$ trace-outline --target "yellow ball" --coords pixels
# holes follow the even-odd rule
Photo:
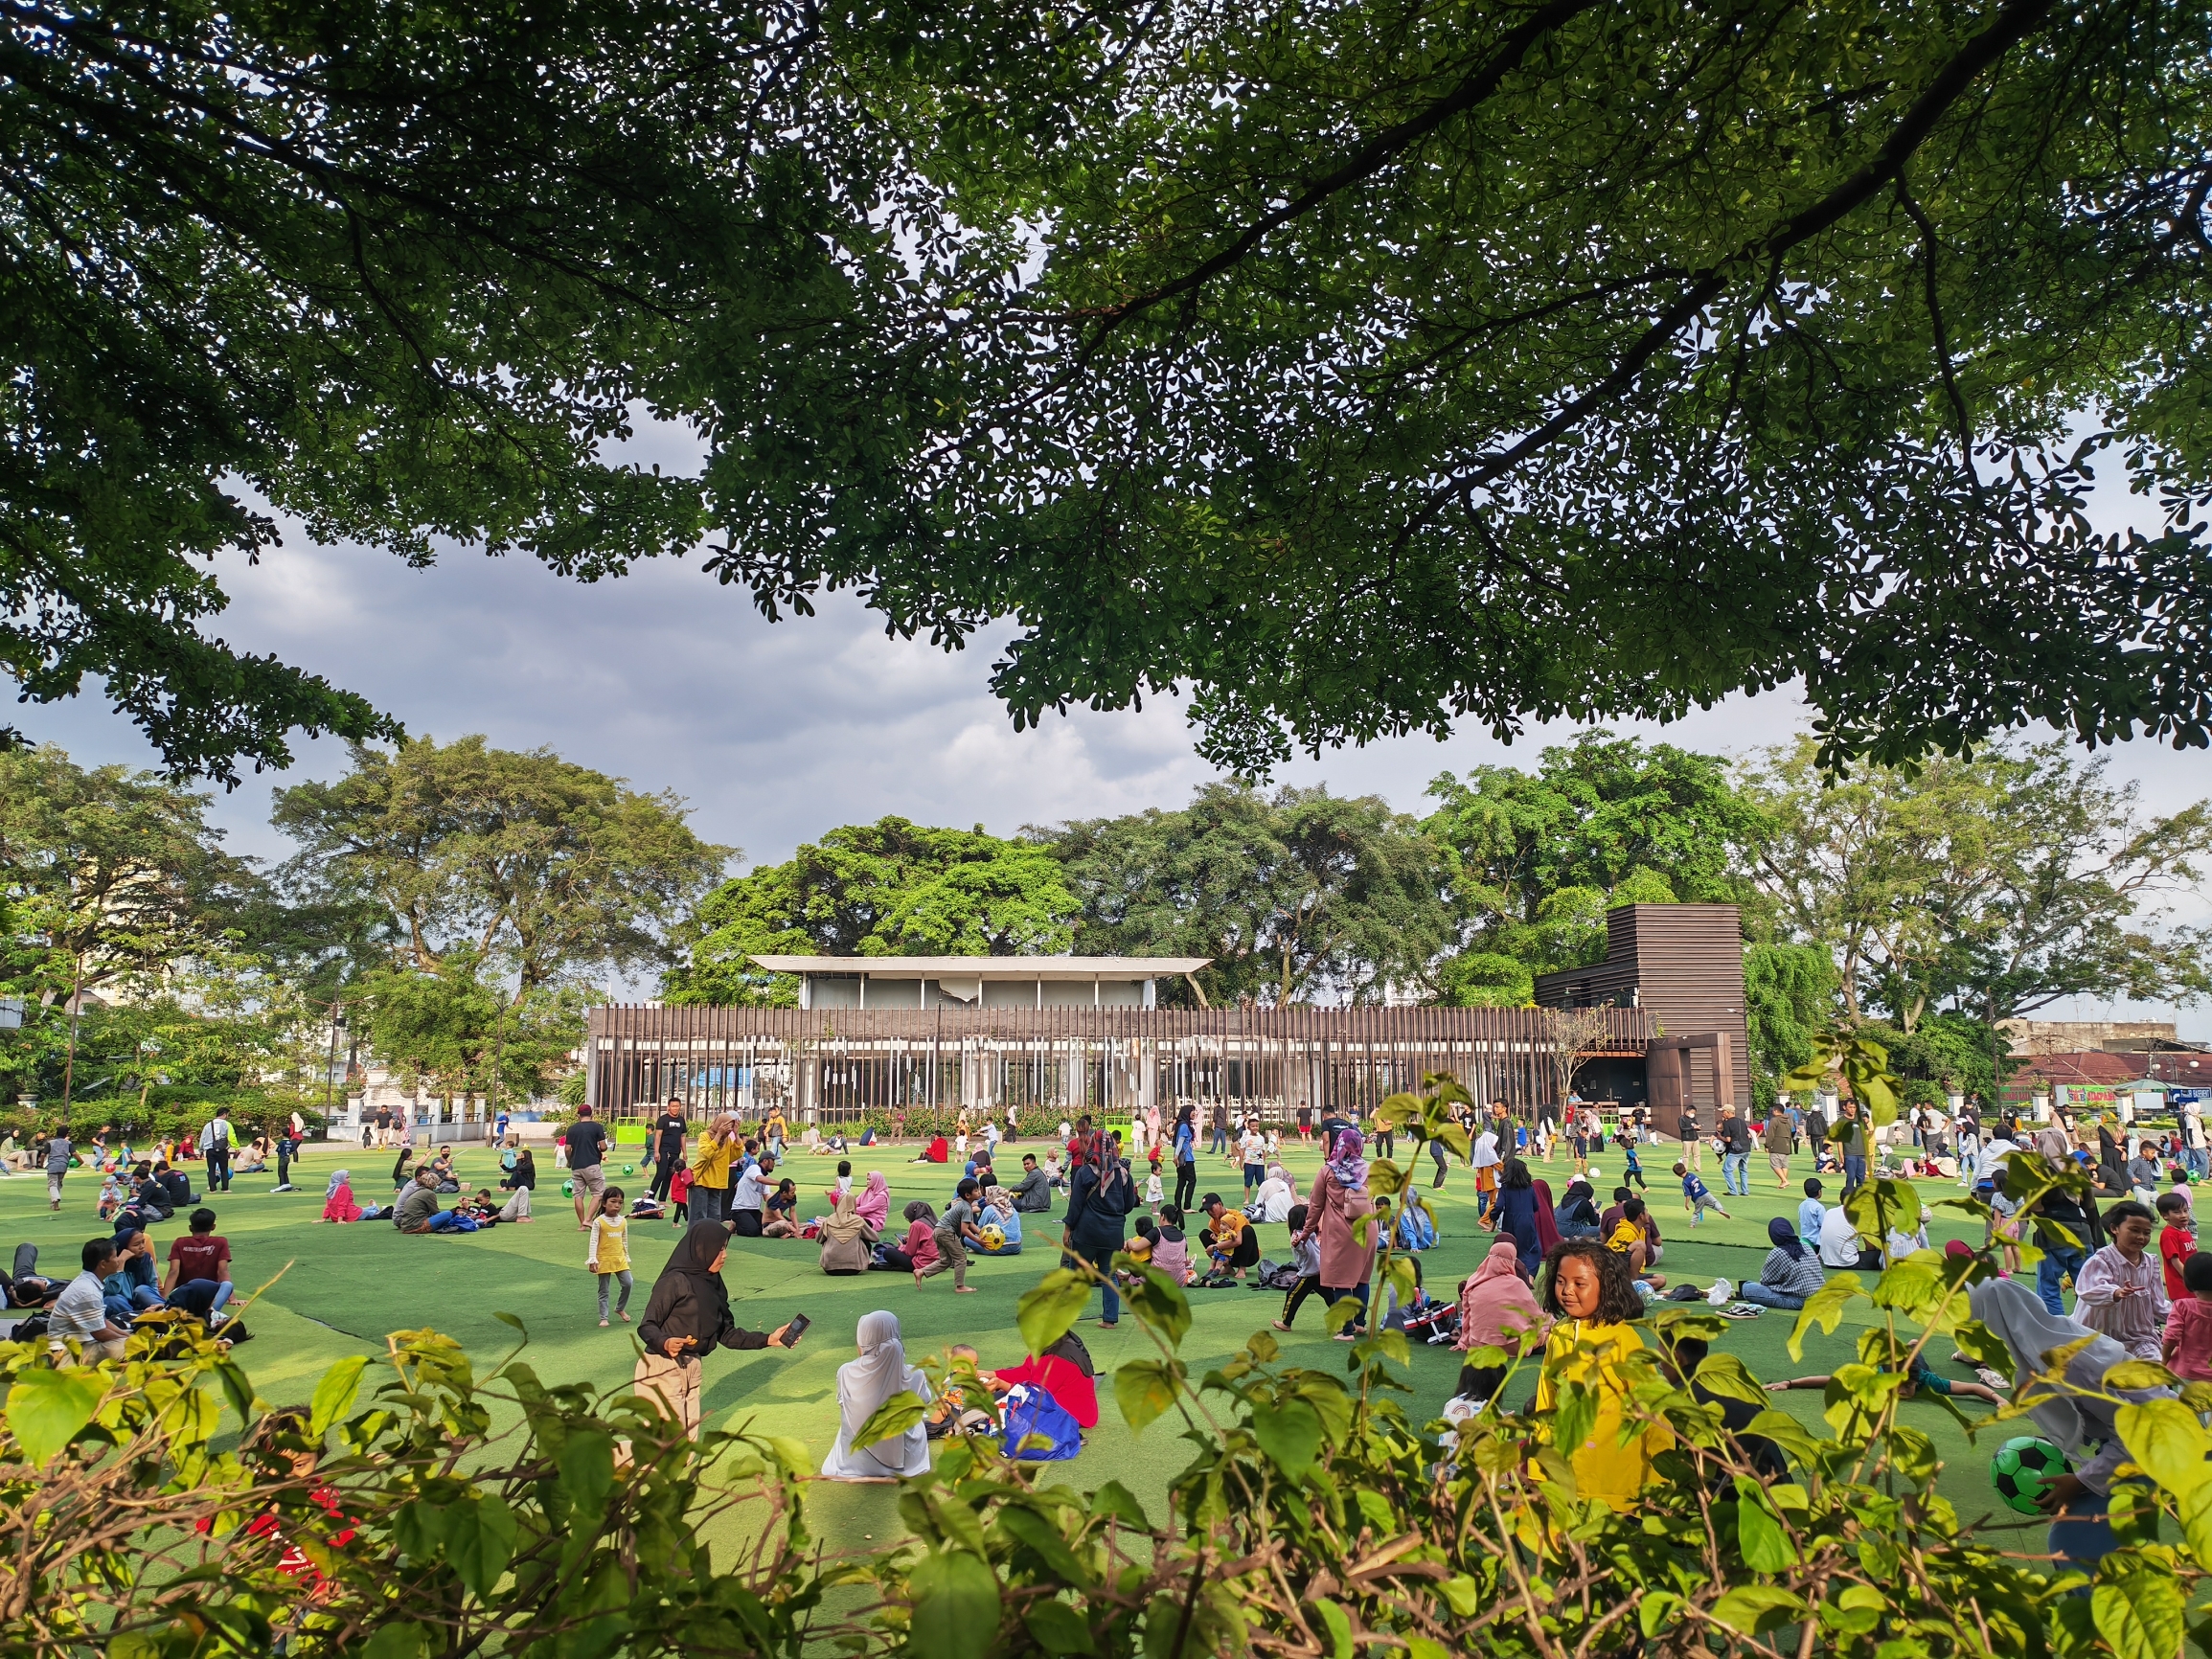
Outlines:
[[[996,1224],[986,1224],[978,1231],[983,1249],[987,1252],[994,1252],[1002,1248],[1006,1241],[1004,1230]]]

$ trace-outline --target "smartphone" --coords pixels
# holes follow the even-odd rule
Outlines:
[[[784,1334],[784,1341],[787,1348],[795,1347],[801,1336],[810,1327],[810,1318],[803,1312],[796,1315],[788,1322]]]

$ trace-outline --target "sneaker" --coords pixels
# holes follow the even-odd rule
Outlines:
[[[286,1182],[274,1187],[268,1191],[272,1193],[291,1193],[298,1190],[294,1184]]]

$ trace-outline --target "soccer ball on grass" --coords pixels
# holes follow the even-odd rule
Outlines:
[[[1003,1228],[994,1223],[985,1225],[978,1230],[982,1248],[987,1252],[995,1252],[1004,1246],[1006,1239]]]

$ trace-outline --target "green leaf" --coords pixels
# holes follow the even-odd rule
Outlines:
[[[1808,1610],[1802,1598],[1778,1586],[1744,1585],[1727,1592],[1713,1604],[1709,1614],[1715,1622],[1743,1635],[1757,1635],[1803,1618]]]
[[[239,1415],[242,1427],[250,1427],[255,1416],[255,1399],[251,1383],[241,1367],[232,1361],[224,1361],[215,1365],[216,1374],[230,1402]]]
[[[1077,1609],[1062,1601],[1034,1602],[1023,1615],[1023,1623],[1031,1636],[1046,1653],[1056,1655],[1095,1653],[1096,1648],[1084,1619]]]
[[[480,1599],[489,1599],[508,1568],[518,1534],[518,1523],[509,1505],[497,1492],[480,1491],[469,1500],[448,1507],[445,1529],[445,1556],[464,1584]]]
[[[1109,1480],[1090,1495],[1089,1512],[1093,1517],[1110,1515],[1126,1526],[1138,1531],[1150,1531],[1150,1523],[1142,1506],[1132,1493],[1120,1482]]]
[[[328,1369],[313,1392],[308,1438],[319,1443],[334,1425],[345,1419],[353,1408],[367,1361],[364,1356],[353,1355],[340,1360]]]
[[[2131,1359],[2112,1366],[2105,1375],[2102,1385],[2109,1390],[2140,1390],[2178,1386],[2180,1379],[2160,1363]]]
[[[1554,1417],[1554,1443],[1568,1456],[1584,1446],[1595,1424],[1598,1413],[1598,1403],[1595,1392],[1578,1383],[1566,1382],[1560,1386]]]
[[[107,1379],[97,1372],[75,1370],[29,1370],[18,1374],[6,1398],[6,1420],[28,1464],[35,1468],[44,1466],[91,1421],[104,1397]]]
[[[2096,1628],[2112,1649],[2116,1659],[2173,1659],[2180,1651],[2184,1631],[2184,1601],[2179,1582],[2171,1570],[2129,1552],[2105,1557],[2091,1592],[2091,1612]]]
[[[1318,1414],[1302,1399],[1291,1398],[1272,1406],[1255,1402],[1250,1418],[1254,1434],[1264,1451],[1293,1483],[1302,1483],[1313,1467],[1322,1443],[1322,1424]]]
[[[1833,1277],[1805,1302],[1787,1344],[1789,1353],[1793,1360],[1802,1360],[1804,1339],[1815,1328],[1832,1335],[1839,1324],[1843,1310],[1852,1300],[1863,1293],[1857,1273],[1843,1272]]]
[[[889,1396],[871,1415],[855,1436],[852,1443],[855,1449],[860,1449],[905,1434],[926,1418],[927,1406],[913,1391],[902,1389]]]
[[[1377,1105],[1373,1115],[1378,1130],[1390,1130],[1412,1123],[1423,1117],[1425,1103],[1422,1097],[1408,1092],[1402,1092],[1387,1097]]]
[[[1330,1641],[1333,1659],[1351,1659],[1354,1651],[1352,1627],[1349,1616],[1339,1603],[1322,1597],[1311,1603],[1312,1610],[1318,1617]]]
[[[1173,1406],[1185,1371],[1180,1362],[1142,1359],[1124,1362],[1115,1373],[1115,1396],[1123,1415],[1133,1432],[1139,1432]]]
[[[1639,1599],[1636,1611],[1639,1627],[1648,1641],[1655,1638],[1678,1619],[1680,1611],[1685,1604],[1682,1597],[1672,1592],[1647,1588]]]
[[[1769,1403],[1770,1397],[1745,1366],[1741,1358],[1733,1353],[1711,1353],[1698,1366],[1694,1380],[1712,1393],[1764,1408]]]
[[[2157,1398],[2135,1404],[2123,1404],[2114,1414],[2114,1421],[2131,1459],[2172,1493],[2184,1496],[2212,1480],[2212,1466],[2206,1464],[2207,1453],[2212,1453],[2212,1438],[2189,1409],[2178,1399]]]
[[[1088,1589],[1094,1578],[1075,1554],[1059,1528],[1043,1515],[1018,1505],[1010,1505],[1001,1511],[997,1520],[1007,1533],[1044,1560],[1054,1575],[1070,1588]]]
[[[610,1434],[594,1428],[571,1427],[565,1436],[556,1461],[560,1472],[561,1484],[574,1510],[582,1516],[595,1517],[602,1511],[614,1480],[613,1441]]]
[[[1088,1280],[1072,1269],[1061,1268],[1049,1273],[1016,1302],[1016,1320],[1030,1355],[1040,1355],[1067,1332],[1083,1312],[1092,1290]]]
[[[1169,1275],[1157,1268],[1129,1261],[1129,1286],[1122,1291],[1123,1299],[1142,1322],[1160,1332],[1172,1347],[1178,1347],[1193,1322],[1191,1308],[1186,1293]]]
[[[996,1639],[1001,1613],[999,1584],[990,1566],[967,1550],[944,1550],[924,1557],[910,1574],[907,1588],[912,1601],[909,1645],[914,1652],[949,1659],[983,1659]]]
[[[1758,1482],[1740,1475],[1734,1480],[1738,1495],[1737,1527],[1739,1547],[1745,1562],[1754,1572],[1766,1574],[1781,1573],[1796,1562],[1797,1555],[1777,1516],[1768,1511]]]
[[[2208,1482],[2182,1495],[2178,1502],[2178,1514],[2189,1548],[2201,1567],[2212,1562],[2212,1482]]]
[[[421,1625],[406,1622],[399,1622],[379,1626],[359,1650],[361,1659],[421,1659],[428,1646],[428,1632]]]

